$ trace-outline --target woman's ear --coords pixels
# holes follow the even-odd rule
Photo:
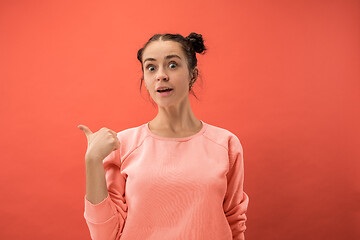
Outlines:
[[[198,71],[199,73],[198,67],[195,67],[192,72],[192,76],[191,81],[194,82],[197,80],[198,76]]]

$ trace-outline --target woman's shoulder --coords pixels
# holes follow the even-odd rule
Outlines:
[[[241,143],[236,133],[227,129],[228,128],[217,126],[219,125],[208,124],[207,129],[207,130],[204,135],[213,141],[225,147],[227,150],[232,151],[233,149],[237,149],[242,148]]]
[[[146,137],[146,133],[144,130],[144,124],[140,125],[139,126],[126,128],[116,133],[119,140],[122,152],[126,152],[138,147],[143,142]]]
[[[146,132],[143,130],[145,130],[144,128],[145,124],[143,124],[133,127],[129,127],[117,132],[117,137],[118,135],[119,140],[129,141],[140,140],[142,136],[144,136]]]
[[[232,131],[227,128],[223,127],[221,127],[215,124],[215,125],[207,123],[208,133],[214,136],[230,138],[238,138],[235,132]]]

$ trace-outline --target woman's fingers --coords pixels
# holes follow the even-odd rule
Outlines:
[[[83,125],[78,125],[78,128],[84,132],[87,138],[88,140],[89,138],[89,136],[93,134],[93,133],[87,126]]]

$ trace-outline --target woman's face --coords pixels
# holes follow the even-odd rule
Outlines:
[[[196,75],[190,75],[188,68],[187,61],[179,43],[171,40],[165,41],[157,40],[148,45],[143,52],[142,58],[144,78],[145,85],[154,101],[160,106],[164,106],[164,107],[177,104],[183,101],[189,95],[189,84],[191,77]],[[164,94],[158,93],[157,88],[161,86],[166,86],[173,89],[170,93]]]

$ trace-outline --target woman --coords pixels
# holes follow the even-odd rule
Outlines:
[[[217,240],[244,239],[245,223],[249,197],[243,190],[244,173],[243,152],[242,146],[237,136],[225,129],[208,124],[196,118],[191,109],[189,98],[189,93],[198,76],[196,53],[202,53],[206,50],[201,34],[192,33],[186,38],[178,34],[155,34],[138,52],[137,57],[141,64],[143,73],[140,86],[144,80],[148,92],[158,108],[157,116],[152,120],[140,126],[124,130],[118,133],[104,127],[93,134],[90,129],[83,125],[78,126],[87,135],[88,147],[85,157],[86,169],[86,189],[84,214],[92,239],[153,240],[171,240],[176,239],[193,240]]]

